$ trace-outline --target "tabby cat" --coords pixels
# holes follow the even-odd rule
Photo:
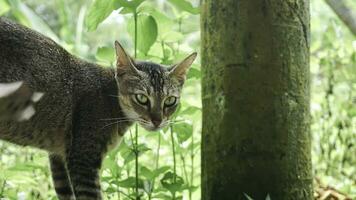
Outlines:
[[[168,124],[170,116],[174,113],[180,100],[180,93],[186,77],[187,72],[196,57],[195,52],[178,64],[171,66],[164,66],[150,62],[136,61],[129,56],[118,42],[114,42],[117,56],[116,69],[102,67],[79,59],[71,55],[53,41],[38,33],[8,20],[0,17],[0,83],[16,83],[22,91],[0,96],[0,139],[19,145],[36,147],[48,151],[51,171],[56,192],[60,200],[97,200],[102,199],[100,190],[99,171],[105,154],[120,141],[127,129],[136,122],[146,129],[152,131],[158,130]],[[11,115],[27,109],[29,105],[33,107],[34,113],[32,117],[27,120],[17,120],[13,117],[3,115]],[[42,96],[35,101],[36,92],[41,92]]]

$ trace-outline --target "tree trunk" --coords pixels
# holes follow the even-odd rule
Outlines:
[[[313,198],[312,186],[310,125],[309,103],[310,99],[309,74],[309,0],[276,0],[272,1],[250,0],[203,0],[201,21],[202,29],[202,75],[203,122],[202,145],[202,200],[245,200],[247,195],[257,200],[265,199],[268,194],[272,200],[286,200],[295,199],[309,200]]]

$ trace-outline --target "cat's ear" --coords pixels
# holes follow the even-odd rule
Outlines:
[[[170,70],[170,76],[175,78],[182,82],[184,82],[186,78],[187,72],[188,74],[189,69],[196,58],[197,57],[197,53],[195,52],[191,54],[182,61],[179,63],[173,66]]]
[[[118,41],[115,41],[115,45],[117,61],[116,66],[118,75],[120,75],[130,70],[134,72],[138,72],[137,68],[135,67],[135,63],[133,59],[127,54],[121,45]]]

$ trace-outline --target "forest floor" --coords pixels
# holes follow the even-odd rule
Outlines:
[[[315,185],[314,194],[315,200],[352,200],[352,198],[347,195],[342,193],[334,188],[330,186],[322,185],[317,177],[315,180]]]

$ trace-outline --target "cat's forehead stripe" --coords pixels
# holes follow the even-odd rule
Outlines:
[[[147,75],[147,80],[152,88],[153,88],[153,91],[156,92],[163,93],[163,89],[165,84],[165,71],[163,67],[157,64],[148,62],[140,62],[139,64],[138,62],[137,68],[143,72]]]
[[[163,92],[164,80],[163,76],[162,75],[161,71],[154,69],[153,69],[149,71],[150,82],[156,92]]]

